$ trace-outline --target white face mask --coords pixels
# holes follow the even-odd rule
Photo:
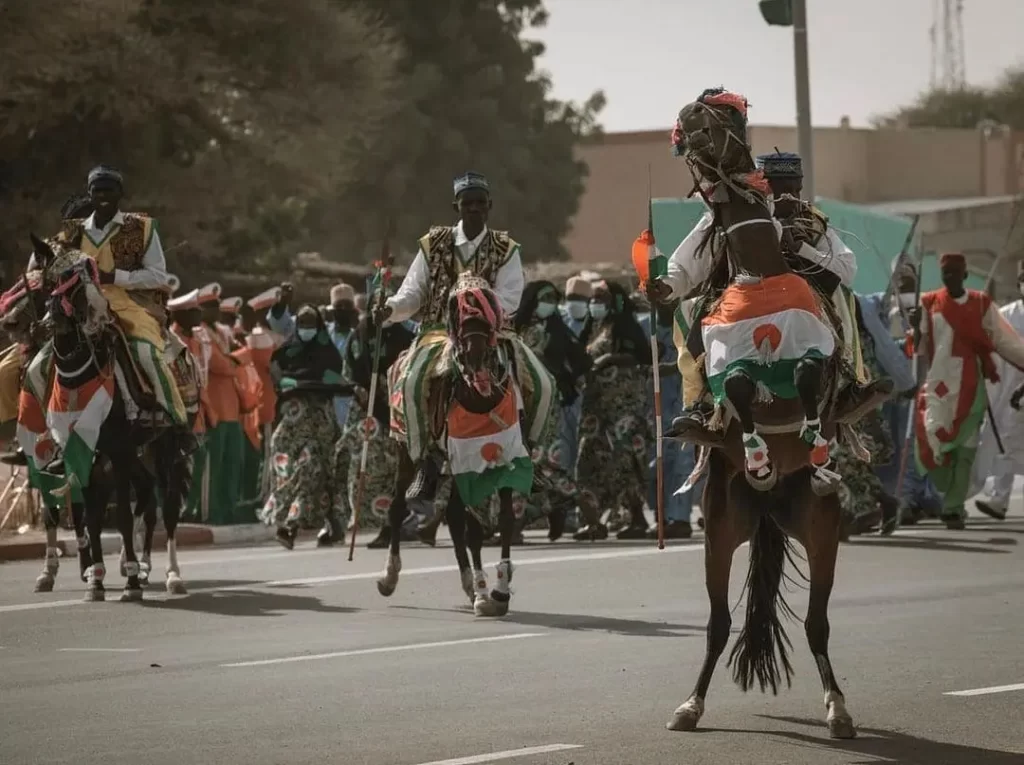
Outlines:
[[[309,342],[315,338],[318,332],[317,328],[301,328],[297,330],[297,337],[303,342]]]
[[[589,303],[589,311],[590,315],[594,320],[599,321],[603,320],[608,314],[608,308],[604,303]]]
[[[539,302],[536,307],[535,312],[536,316],[541,319],[547,319],[555,312],[556,306],[553,302]]]
[[[587,301],[581,300],[569,300],[566,304],[566,309],[570,317],[577,321],[581,321],[587,316],[588,310],[588,305]]]
[[[898,297],[900,306],[906,309],[913,308],[916,302],[917,297],[915,293],[901,293]]]

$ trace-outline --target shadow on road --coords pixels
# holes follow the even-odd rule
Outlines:
[[[358,612],[363,609],[350,607],[340,607],[325,605],[317,597],[250,590],[231,590],[227,591],[201,592],[185,597],[159,601],[151,600],[144,600],[143,605],[154,609],[187,611],[229,616],[253,617],[268,616],[280,616],[289,612],[302,611],[333,614],[346,614]]]
[[[889,547],[919,550],[987,554],[1010,554],[1010,549],[999,549],[1015,547],[1018,543],[1017,539],[993,537],[987,540],[967,540],[960,542],[946,538],[902,535],[884,538],[860,537],[855,537],[848,543],[852,546],[879,547]]]
[[[764,719],[815,729],[820,732],[815,735],[792,731],[773,730],[755,732],[787,739],[798,744],[864,756],[863,760],[850,760],[850,765],[1020,765],[1024,760],[1024,754],[935,741],[914,736],[906,733],[872,728],[858,728],[859,738],[851,740],[834,740],[822,737],[827,735],[823,721],[784,716],[757,715]],[[736,731],[731,732],[755,733],[753,731]]]
[[[687,625],[583,615],[579,614],[567,614],[512,611],[499,621],[514,624],[560,630],[606,632],[626,636],[653,637],[667,637],[706,636],[706,626]],[[410,606],[392,606],[391,608],[405,610],[465,614],[469,607],[444,609]],[[739,632],[738,627],[731,632]]]

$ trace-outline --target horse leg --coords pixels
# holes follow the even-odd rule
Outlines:
[[[805,358],[797,364],[794,374],[794,382],[805,414],[805,418],[799,435],[807,445],[810,452],[811,478],[811,486],[814,492],[820,496],[826,496],[837,491],[841,478],[835,471],[829,452],[829,442],[822,433],[822,425],[819,415],[819,394],[824,368],[821,359]]]
[[[466,542],[466,509],[458,492],[452,491],[445,512],[448,519],[449,530],[452,540],[455,554],[459,568],[462,588],[472,604],[475,600],[474,581],[473,571],[470,562]]]
[[[839,530],[842,514],[837,493],[824,497],[816,496],[812,485],[808,488],[806,483],[802,494],[793,505],[797,512],[792,532],[805,547],[808,565],[809,583],[809,598],[805,627],[808,643],[818,669],[824,693],[827,725],[832,738],[848,739],[856,737],[856,728],[845,704],[845,697],[837,682],[828,652],[830,629],[828,614],[828,605],[833,585],[839,542]]]
[[[501,558],[496,567],[496,581],[486,602],[476,601],[474,609],[477,616],[500,617],[508,613],[511,596],[510,585],[513,574],[513,567],[510,558],[510,551],[515,532],[516,523],[513,504],[513,494],[511,489],[505,488],[499,490],[499,511],[498,522],[501,551]]]
[[[123,541],[122,553],[124,558],[124,570],[126,577],[126,582],[120,600],[126,602],[142,600],[143,592],[139,577],[140,571],[140,566],[135,554],[135,518],[130,500],[130,473],[126,475],[116,475],[116,513],[118,529]],[[126,467],[122,461],[120,473]]]
[[[86,602],[100,602],[105,600],[105,588],[103,583],[106,571],[103,559],[102,538],[103,525],[107,501],[109,500],[110,492],[100,469],[94,469],[90,484],[85,491],[84,513],[91,563],[86,571],[86,582],[88,586],[85,598]]]
[[[71,507],[71,515],[76,537],[80,573],[80,577],[83,582],[87,582],[87,572],[93,561],[90,551],[90,538],[86,528],[86,508],[84,503],[72,502]]]
[[[416,468],[405,446],[399,445],[399,461],[395,491],[388,515],[391,532],[388,558],[383,576],[377,579],[377,589],[382,596],[388,597],[393,594],[397,586],[401,569],[400,547],[401,529],[407,514],[406,494],[415,476]]]
[[[704,660],[695,686],[689,698],[675,710],[666,727],[674,731],[694,731],[705,711],[705,700],[717,664],[728,643],[732,623],[729,602],[729,586],[732,562],[735,550],[749,537],[751,523],[741,504],[730,500],[729,493],[730,474],[723,458],[716,453],[711,456],[712,463],[705,485],[702,503],[705,521],[705,582],[710,604],[710,615],[706,630],[706,644]]]
[[[475,613],[477,608],[477,604],[489,600],[490,596],[490,591],[482,560],[482,551],[485,539],[485,532],[477,517],[472,513],[466,513],[467,532],[466,537],[473,568],[473,585],[474,591],[473,600]]]
[[[742,441],[744,450],[745,474],[748,485],[759,491],[769,491],[774,487],[778,479],[778,474],[771,462],[766,441],[757,433],[753,417],[753,408],[757,395],[757,386],[753,379],[741,370],[734,370],[725,378],[724,389],[726,396],[733,406],[742,427]]]
[[[189,473],[190,465],[187,458],[176,457],[169,469],[162,474],[166,479],[166,485],[162,487],[165,498],[163,513],[165,530],[167,537],[167,548],[168,560],[166,572],[166,591],[172,595],[184,595],[188,593],[181,577],[177,555],[176,538],[176,528],[180,520],[181,511],[187,492],[190,477]]]
[[[43,569],[35,581],[34,592],[52,592],[56,577],[58,573],[60,552],[58,546],[59,510],[55,507],[45,507],[43,515],[46,534],[46,543]]]

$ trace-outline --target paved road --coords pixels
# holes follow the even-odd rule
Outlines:
[[[854,742],[832,742],[823,726],[822,692],[799,625],[791,626],[797,674],[792,689],[776,697],[740,693],[721,666],[710,695],[702,733],[668,733],[663,724],[692,687],[702,657],[706,614],[700,542],[675,544],[660,554],[649,543],[549,544],[539,539],[513,553],[519,559],[512,613],[501,621],[476,620],[465,606],[449,549],[409,546],[400,590],[388,601],[378,596],[372,580],[384,557],[362,548],[351,565],[340,550],[245,548],[185,552],[181,564],[192,595],[175,601],[150,591],[144,604],[82,604],[82,588],[66,566],[52,595],[34,596],[30,588],[39,564],[0,565],[0,763],[23,764],[270,765],[332,762],[350,765],[470,764],[493,761],[522,765],[769,764],[1021,765],[1024,761],[1024,523],[975,520],[965,533],[924,526],[885,540],[867,538],[843,547],[831,612],[833,661],[862,736]],[[966,697],[946,693],[1015,684],[1017,689]],[[742,549],[734,569],[734,591],[738,594],[746,564]],[[802,611],[806,595],[791,596]]]

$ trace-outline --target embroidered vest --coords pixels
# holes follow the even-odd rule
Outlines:
[[[505,231],[488,230],[476,252],[467,262],[463,263],[455,244],[455,228],[445,226],[432,227],[418,242],[426,259],[429,272],[429,296],[421,311],[421,325],[446,324],[449,292],[456,282],[460,273],[468,271],[486,280],[493,287],[499,270],[510,260],[518,245]]]
[[[113,268],[126,271],[138,270],[141,266],[143,257],[150,243],[155,224],[151,217],[138,213],[123,213],[123,223],[112,232],[105,240],[98,243],[92,241],[85,235],[84,226],[85,221],[81,219],[65,221],[58,238],[65,243],[97,259],[97,264],[101,270],[109,270]],[[101,262],[105,257],[108,248],[111,263]]]

